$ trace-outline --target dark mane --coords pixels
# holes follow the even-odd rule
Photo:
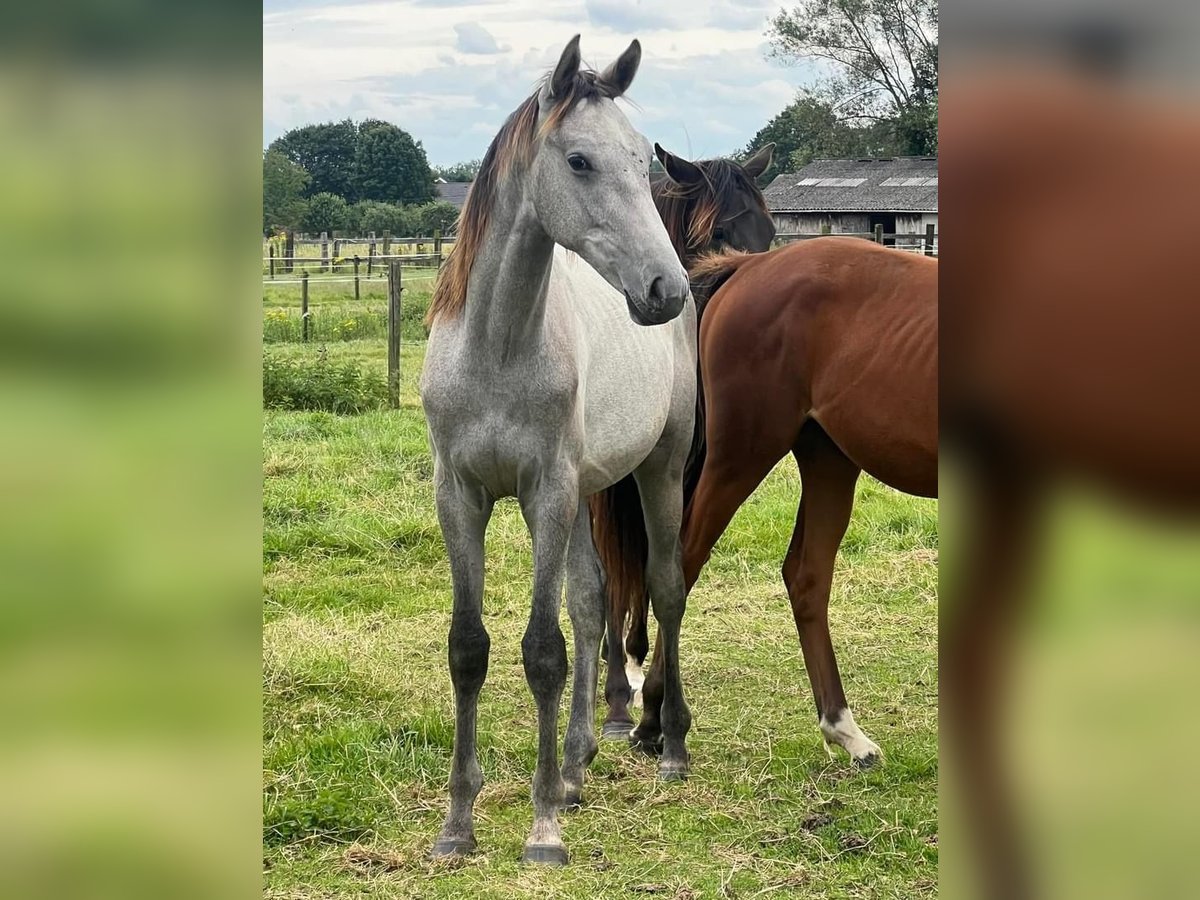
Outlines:
[[[540,93],[549,76],[543,79],[531,95],[509,116],[488,148],[459,216],[456,241],[439,274],[425,322],[429,326],[441,317],[453,318],[460,313],[465,304],[469,274],[487,229],[499,186],[514,169],[521,171],[528,165],[538,141],[557,127],[570,110],[579,102],[616,97],[620,92],[602,80],[599,74],[590,70],[579,70],[568,90],[558,97],[540,129],[538,127]]]
[[[726,159],[694,161],[705,179],[692,185],[680,185],[664,175],[652,183],[654,200],[676,252],[686,267],[710,244],[722,210],[740,194],[749,197],[767,212],[765,199],[755,183],[736,162]]]

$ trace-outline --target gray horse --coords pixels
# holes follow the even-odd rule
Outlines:
[[[580,803],[585,770],[597,751],[594,723],[599,648],[605,621],[604,573],[592,542],[587,498],[632,473],[641,492],[649,546],[646,579],[663,639],[665,690],[662,706],[662,778],[687,777],[685,737],[691,723],[679,676],[679,631],[685,600],[679,537],[682,501],[681,478],[694,426],[696,319],[687,279],[653,203],[648,179],[650,148],[613,102],[632,82],[642,55],[637,40],[603,74],[581,69],[578,35],[566,47],[551,77],[510,116],[488,150],[461,217],[457,242],[435,290],[421,394],[434,452],[436,504],[453,578],[453,605],[448,662],[455,693],[456,723],[448,816],[433,849],[434,856],[463,854],[474,848],[473,805],[483,781],[476,750],[476,706],[488,666],[489,638],[482,621],[485,531],[496,498],[516,496],[533,539],[532,616],[522,641],[523,667],[538,708],[538,758],[533,780],[534,823],[523,854],[528,862],[566,863],[557,810]],[[564,575],[575,642],[574,687],[560,775],[557,756],[557,714],[567,671],[566,643],[558,623]]]

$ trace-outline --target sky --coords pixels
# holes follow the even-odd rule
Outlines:
[[[263,26],[263,146],[293,127],[316,122],[374,117],[397,124],[423,143],[432,166],[480,158],[506,117],[532,90],[535,81],[553,67],[568,39],[579,32],[584,62],[602,70],[636,37],[642,42],[643,61],[623,108],[635,127],[673,152],[694,158],[724,155],[743,148],[764,124],[793,100],[799,86],[813,82],[816,69],[808,64],[786,65],[767,59],[766,20],[782,7],[780,0],[434,0],[333,2],[329,0],[265,0]]]

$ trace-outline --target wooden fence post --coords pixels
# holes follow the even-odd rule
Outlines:
[[[367,274],[368,278],[371,276],[373,267],[375,252],[375,245],[373,241],[369,246],[369,251],[367,265]]]
[[[436,256],[435,263],[436,268],[440,270],[442,262],[442,234],[440,229],[434,229],[433,235],[434,239],[434,251]]]
[[[883,228],[882,224],[876,224],[874,227],[874,241],[882,246],[883,243]]]
[[[336,272],[337,266],[337,261],[340,256],[340,240],[336,239],[333,241],[332,258],[332,271]]]
[[[328,271],[329,253],[328,236],[327,232],[321,232],[320,237],[321,255],[322,263],[321,267],[323,271]]]
[[[360,300],[360,283],[359,279],[360,265],[360,257],[356,254],[354,258],[354,294],[356,302]]]
[[[391,235],[390,230],[385,230],[383,237],[383,255],[386,257],[390,255],[391,247]]]
[[[269,253],[269,264],[270,278],[273,280],[275,276],[275,251],[273,243],[268,243]]]
[[[309,296],[309,274],[307,270],[303,270],[301,276],[301,302],[302,324],[302,342],[308,342],[309,338],[309,310],[308,306]]]
[[[926,225],[924,241],[924,255],[929,256],[933,256],[934,246],[934,242],[936,231],[936,226],[931,223]]]
[[[293,273],[295,252],[294,233],[290,228],[286,232],[284,252],[285,256],[284,272]]]
[[[387,339],[388,373],[388,389],[391,408],[395,409],[399,407],[401,321],[401,295],[402,291],[401,278],[401,266],[399,260],[390,260],[388,264],[388,316]]]

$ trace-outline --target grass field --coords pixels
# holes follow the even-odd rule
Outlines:
[[[830,619],[848,693],[859,724],[885,749],[884,767],[859,773],[844,755],[830,758],[823,747],[779,569],[791,532],[800,485],[790,460],[779,466],[737,516],[689,600],[682,642],[685,684],[695,721],[689,739],[693,776],[684,784],[658,784],[654,761],[605,742],[591,769],[583,809],[563,818],[572,865],[555,871],[517,863],[531,820],[529,789],[534,762],[535,710],[522,671],[519,644],[529,610],[530,541],[513,500],[499,503],[488,534],[485,621],[492,638],[491,664],[481,702],[479,732],[485,783],[475,811],[480,853],[459,864],[431,863],[425,857],[444,815],[453,729],[452,696],[446,661],[450,579],[431,498],[431,467],[416,385],[424,344],[411,340],[404,345],[402,409],[346,417],[310,412],[267,412],[264,419],[264,879],[268,898],[397,897],[771,897],[888,898],[933,897],[937,890],[937,504],[902,496],[865,478],[837,569]],[[376,339],[332,342],[328,354],[383,371],[385,344]],[[290,357],[316,353],[314,346],[278,342],[270,351]]]

